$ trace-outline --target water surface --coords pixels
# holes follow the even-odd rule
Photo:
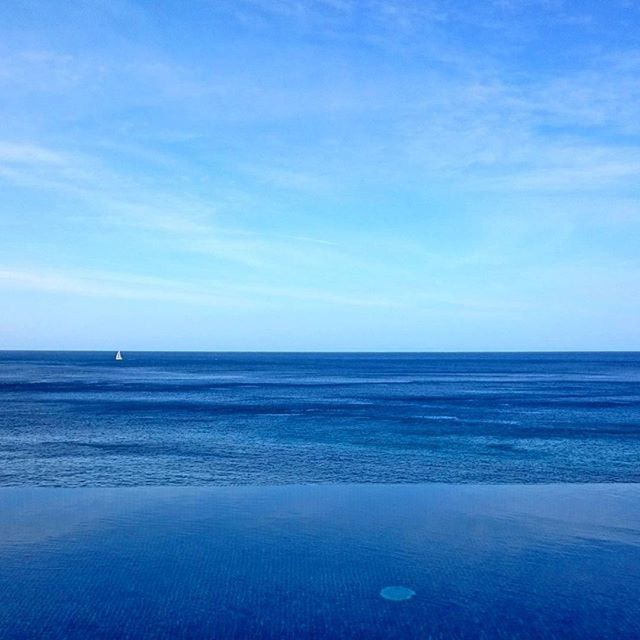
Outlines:
[[[286,638],[402,638],[637,639],[640,635],[640,485],[576,485],[509,486],[396,485],[90,489],[2,488],[0,492],[0,625],[3,639],[148,638]],[[386,587],[401,585],[416,593],[403,601],[385,600],[379,593]]]
[[[117,363],[113,353],[0,352],[0,485],[111,486],[138,485],[270,484],[321,482],[637,482],[640,477],[640,353],[533,354],[246,354],[124,353],[125,361]]]

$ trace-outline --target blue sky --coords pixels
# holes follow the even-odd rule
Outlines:
[[[483,2],[386,0],[207,0],[148,2],[93,0],[73,3],[5,0],[0,6],[0,348],[311,350],[469,350],[640,349],[640,5],[633,1],[500,0]]]

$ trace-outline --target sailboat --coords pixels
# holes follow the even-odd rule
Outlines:
[[[122,361],[123,359],[123,357],[120,350],[118,350],[115,356],[115,360],[118,361]]]

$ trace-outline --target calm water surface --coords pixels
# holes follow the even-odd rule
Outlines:
[[[0,485],[76,486],[263,484],[323,482],[637,482],[640,477],[640,354],[219,354],[125,353],[125,362],[115,362],[113,353],[0,352]]]
[[[0,488],[0,627],[3,639],[219,638],[436,639],[636,639],[640,636],[640,485],[568,485],[433,485],[374,485],[245,487],[76,489]],[[395,602],[380,597],[382,588],[400,585],[416,593],[410,600]]]

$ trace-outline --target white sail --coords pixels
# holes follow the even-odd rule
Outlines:
[[[117,361],[123,360],[122,354],[121,354],[120,350],[118,350],[115,356],[115,360],[119,360]]]

